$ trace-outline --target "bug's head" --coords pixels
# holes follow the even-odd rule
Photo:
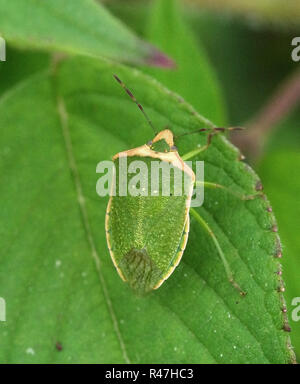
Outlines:
[[[168,129],[165,129],[157,134],[152,141],[151,141],[147,144],[153,151],[158,152],[168,153],[169,152],[177,151],[177,149],[175,145],[174,144],[174,137],[172,131]]]

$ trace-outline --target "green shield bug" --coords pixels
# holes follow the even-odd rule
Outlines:
[[[143,294],[160,287],[163,282],[170,276],[180,261],[186,246],[188,238],[190,222],[189,213],[193,215],[195,219],[210,235],[223,262],[228,279],[241,294],[245,294],[234,280],[228,263],[215,235],[196,210],[189,208],[195,182],[195,175],[192,169],[186,165],[184,161],[196,155],[207,148],[210,144],[212,135],[219,131],[224,131],[226,128],[211,128],[206,146],[195,150],[181,157],[174,145],[174,137],[171,130],[165,129],[156,134],[150,142],[139,147],[118,153],[113,158],[115,169],[115,182],[113,186],[114,194],[111,194],[106,211],[105,225],[107,244],[113,262],[121,278],[126,282],[139,294]],[[149,170],[154,160],[163,165],[169,165],[181,175],[184,180],[185,193],[163,195],[161,184],[149,195],[149,183],[151,176],[147,174],[138,182],[144,181],[144,188],[133,194],[120,192],[120,184],[125,183],[126,191],[130,189],[130,180],[128,174],[122,175],[121,161],[125,161],[128,169],[137,161],[142,160]],[[114,75],[115,78],[137,105],[153,129],[153,125],[142,107],[120,79]],[[250,199],[254,196],[240,196],[219,184],[207,182],[201,182],[204,187],[224,189],[243,199]],[[171,187],[174,187],[175,171],[168,181]],[[204,128],[191,133],[210,130]]]
[[[189,227],[189,208],[195,180],[194,172],[184,164],[173,144],[173,133],[169,130],[164,130],[157,134],[151,142],[140,147],[116,154],[113,159],[116,167],[116,180],[119,180],[119,162],[121,158],[127,158],[128,167],[139,157],[150,167],[153,159],[170,164],[181,172],[185,173],[186,184],[188,184],[188,194],[179,196],[161,196],[161,187],[156,196],[120,196],[117,191],[116,196],[111,196],[108,204],[106,216],[106,233],[109,250],[116,269],[123,280],[128,281],[132,288],[141,293],[157,288],[168,278],[180,261],[187,242]],[[168,147],[165,152],[156,151],[156,145],[164,145]]]

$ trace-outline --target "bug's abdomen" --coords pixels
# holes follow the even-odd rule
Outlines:
[[[183,235],[186,239],[186,227],[188,218],[186,214],[185,199],[177,197],[120,197],[116,196],[112,200],[108,207],[107,232],[107,238],[111,256],[120,276],[136,291],[140,293],[145,293],[160,286],[163,281],[171,274],[180,260],[179,253]]]
[[[154,288],[158,281],[162,279],[162,272],[156,265],[149,256],[146,249],[141,249],[141,250],[133,248],[125,255],[119,264],[119,267],[122,271],[123,275],[130,285],[137,293],[142,294],[146,293]]]

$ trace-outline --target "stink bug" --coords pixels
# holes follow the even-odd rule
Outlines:
[[[198,223],[209,233],[224,264],[225,270],[230,281],[240,293],[245,294],[234,280],[228,264],[220,246],[213,232],[208,225],[194,209],[189,208],[195,182],[195,175],[192,169],[183,162],[209,147],[212,135],[219,131],[224,131],[224,128],[211,128],[206,146],[195,150],[181,157],[174,145],[174,137],[172,131],[167,129],[161,131],[148,143],[136,148],[116,154],[113,158],[115,166],[115,176],[116,184],[121,183],[119,167],[121,160],[125,157],[129,167],[133,161],[142,160],[148,166],[154,160],[170,164],[185,177],[186,194],[162,196],[161,185],[158,189],[157,196],[147,194],[133,195],[124,195],[119,193],[118,185],[113,185],[116,194],[110,196],[106,212],[105,226],[107,243],[112,260],[121,278],[128,283],[138,294],[143,294],[159,287],[172,273],[180,261],[187,243],[190,224],[189,212],[191,212]],[[118,77],[114,77],[138,106],[155,132],[151,122],[143,108]],[[218,184],[203,182],[205,187],[228,189]],[[196,132],[209,130],[204,128]],[[171,185],[175,181],[171,179]]]
[[[164,130],[157,134],[151,142],[140,147],[116,154],[113,158],[117,169],[119,169],[119,159],[126,156],[129,165],[138,158],[142,158],[145,163],[151,167],[150,162],[154,159],[169,163],[182,172],[186,173],[189,191],[187,196],[160,196],[161,190],[157,192],[158,196],[111,196],[108,204],[106,216],[106,233],[108,245],[113,262],[121,278],[126,281],[138,292],[145,292],[157,288],[168,278],[180,261],[187,242],[189,227],[189,203],[192,195],[195,178],[194,172],[184,164],[173,144],[173,133],[169,130]],[[166,147],[164,152],[157,151],[158,144]],[[118,171],[115,179],[120,180]]]

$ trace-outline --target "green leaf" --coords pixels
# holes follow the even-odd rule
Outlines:
[[[7,56],[7,62],[0,62],[0,75],[1,79],[0,88],[0,95],[11,87],[16,84],[23,79],[37,72],[49,67],[49,65],[51,58],[49,54],[47,53],[35,51],[33,52],[11,49],[11,47],[7,47],[6,58]]]
[[[1,211],[0,224],[0,294],[7,302],[7,321],[0,323],[0,362],[141,363],[286,363],[293,361],[288,334],[284,332],[283,297],[277,290],[281,283],[276,271],[280,268],[276,255],[279,250],[279,238],[272,229],[275,223],[273,215],[267,211],[268,201],[260,198],[250,201],[242,201],[221,191],[211,190],[206,192],[204,207],[197,209],[213,229],[230,264],[236,279],[249,294],[243,299],[229,283],[211,239],[192,218],[189,242],[181,263],[160,289],[143,298],[136,297],[120,279],[111,261],[105,239],[104,222],[107,200],[96,195],[95,186],[99,176],[95,172],[97,163],[121,151],[147,142],[153,134],[136,107],[111,76],[116,72],[142,103],[158,129],[168,125],[176,134],[199,128],[208,123],[193,108],[155,81],[137,71],[116,65],[85,59],[69,59],[48,72],[42,72],[22,82],[0,99],[0,169],[2,182],[0,186]],[[237,150],[221,137],[214,137],[212,145],[203,155],[206,180],[220,183],[242,193],[250,194],[256,192],[257,176],[239,158]],[[178,139],[179,154],[206,142],[206,133]],[[62,348],[55,348],[58,341]]]
[[[57,50],[65,52],[86,55],[101,58],[110,58],[118,61],[167,67],[172,65],[169,59],[152,46],[136,37],[128,28],[110,14],[100,3],[93,0],[79,0],[70,2],[58,0],[45,1],[41,0],[0,0],[0,7],[1,11],[0,20],[1,29],[0,34],[11,44],[18,47],[24,48],[48,50],[53,51]]]
[[[219,125],[225,124],[225,110],[222,99],[220,89],[216,80],[216,75],[214,72],[200,41],[196,41],[191,30],[183,18],[180,6],[178,0],[156,0],[153,5],[151,16],[147,33],[147,38],[174,59],[176,63],[176,68],[171,71],[163,71],[152,68],[147,69],[147,71],[170,89],[177,92],[196,108],[201,113]]]

